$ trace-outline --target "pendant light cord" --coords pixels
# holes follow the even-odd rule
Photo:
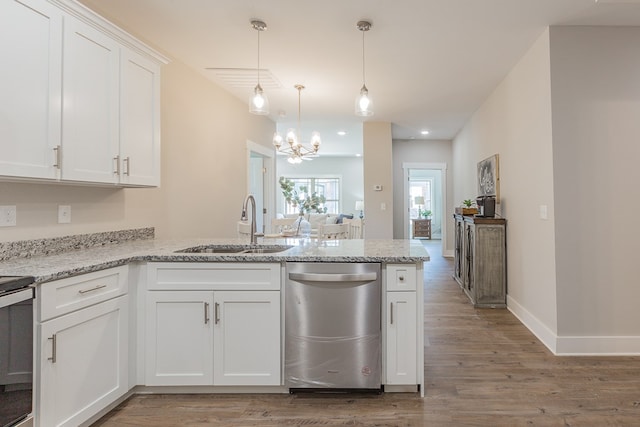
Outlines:
[[[363,73],[362,71],[363,77],[363,85],[366,85],[365,80],[365,31],[362,31],[362,61],[363,67],[362,65]]]
[[[257,73],[257,81],[259,86],[260,84],[260,34],[261,30],[256,31],[258,32],[258,57],[257,66],[258,64]]]

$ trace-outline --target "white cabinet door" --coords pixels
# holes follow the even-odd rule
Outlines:
[[[40,327],[40,382],[36,423],[40,426],[77,426],[127,392],[128,388],[128,296],[125,295],[42,323]]]
[[[0,4],[0,26],[2,33],[0,40],[0,54],[3,64],[0,68],[0,158],[0,175],[20,177],[55,178],[57,174],[55,149],[60,143],[61,98],[62,18],[62,13],[46,1],[34,0],[2,0]]]
[[[417,377],[417,304],[415,292],[387,292],[386,297],[386,375],[387,379],[386,384],[393,385],[412,385],[421,383]]]
[[[213,338],[212,323],[213,293],[209,291],[154,291],[147,293],[146,348],[145,364],[146,368],[146,385],[211,385],[213,381]]]
[[[65,20],[63,42],[64,53],[63,58],[63,105],[62,128],[63,141],[62,156],[62,178],[66,180],[84,181],[100,183],[118,183],[119,170],[118,124],[119,72],[119,46],[116,41],[79,20],[70,17]]]
[[[160,182],[160,69],[158,64],[130,50],[123,47],[121,58],[120,130],[120,146],[121,166],[120,177],[121,183],[125,185],[158,186]]]
[[[214,385],[280,385],[281,381],[280,368],[281,364],[280,351],[280,291],[219,291],[214,294],[214,370]]]

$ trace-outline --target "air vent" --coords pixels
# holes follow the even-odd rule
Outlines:
[[[204,68],[209,72],[211,72],[216,80],[225,85],[235,88],[253,88],[257,84],[258,74],[257,69],[251,68]],[[264,90],[282,88],[281,83],[273,76],[269,70],[265,69],[260,69],[260,84]]]
[[[640,4],[640,0],[596,0],[594,1],[598,4]]]

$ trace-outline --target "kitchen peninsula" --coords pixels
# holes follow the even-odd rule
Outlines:
[[[86,237],[88,248],[77,242],[67,245],[80,249],[27,256],[32,251],[26,242],[0,243],[4,260],[0,262],[0,274],[36,276],[36,302],[35,425],[81,425],[91,422],[135,392],[256,393],[288,393],[284,378],[284,288],[287,262],[336,263],[376,263],[380,265],[381,279],[382,360],[381,383],[385,392],[418,392],[424,396],[423,345],[423,263],[430,258],[420,242],[407,240],[352,240],[266,239],[257,245],[262,248],[289,247],[278,252],[260,253],[201,253],[177,252],[190,248],[206,247],[227,248],[249,247],[248,241],[237,239],[204,239],[154,240],[152,228]],[[10,258],[11,251],[22,256]]]

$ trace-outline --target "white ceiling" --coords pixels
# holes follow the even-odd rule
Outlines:
[[[250,19],[261,19],[269,28],[260,34],[260,66],[264,71],[261,80],[271,104],[271,118],[280,129],[297,126],[297,91],[292,86],[303,83],[301,109],[302,139],[308,141],[313,130],[320,130],[323,141],[321,154],[352,155],[362,150],[362,118],[354,115],[355,98],[362,84],[362,34],[356,27],[356,22],[364,19],[372,22],[372,29],[365,34],[366,83],[375,104],[375,115],[365,120],[391,122],[393,139],[451,139],[548,25],[640,25],[640,0],[322,0],[79,0],[83,3],[159,49],[189,65],[247,103],[255,82],[239,88],[221,82],[212,68],[257,68],[258,32],[250,27]],[[419,133],[424,129],[431,131],[426,137]],[[347,131],[347,136],[337,136],[339,130]]]

